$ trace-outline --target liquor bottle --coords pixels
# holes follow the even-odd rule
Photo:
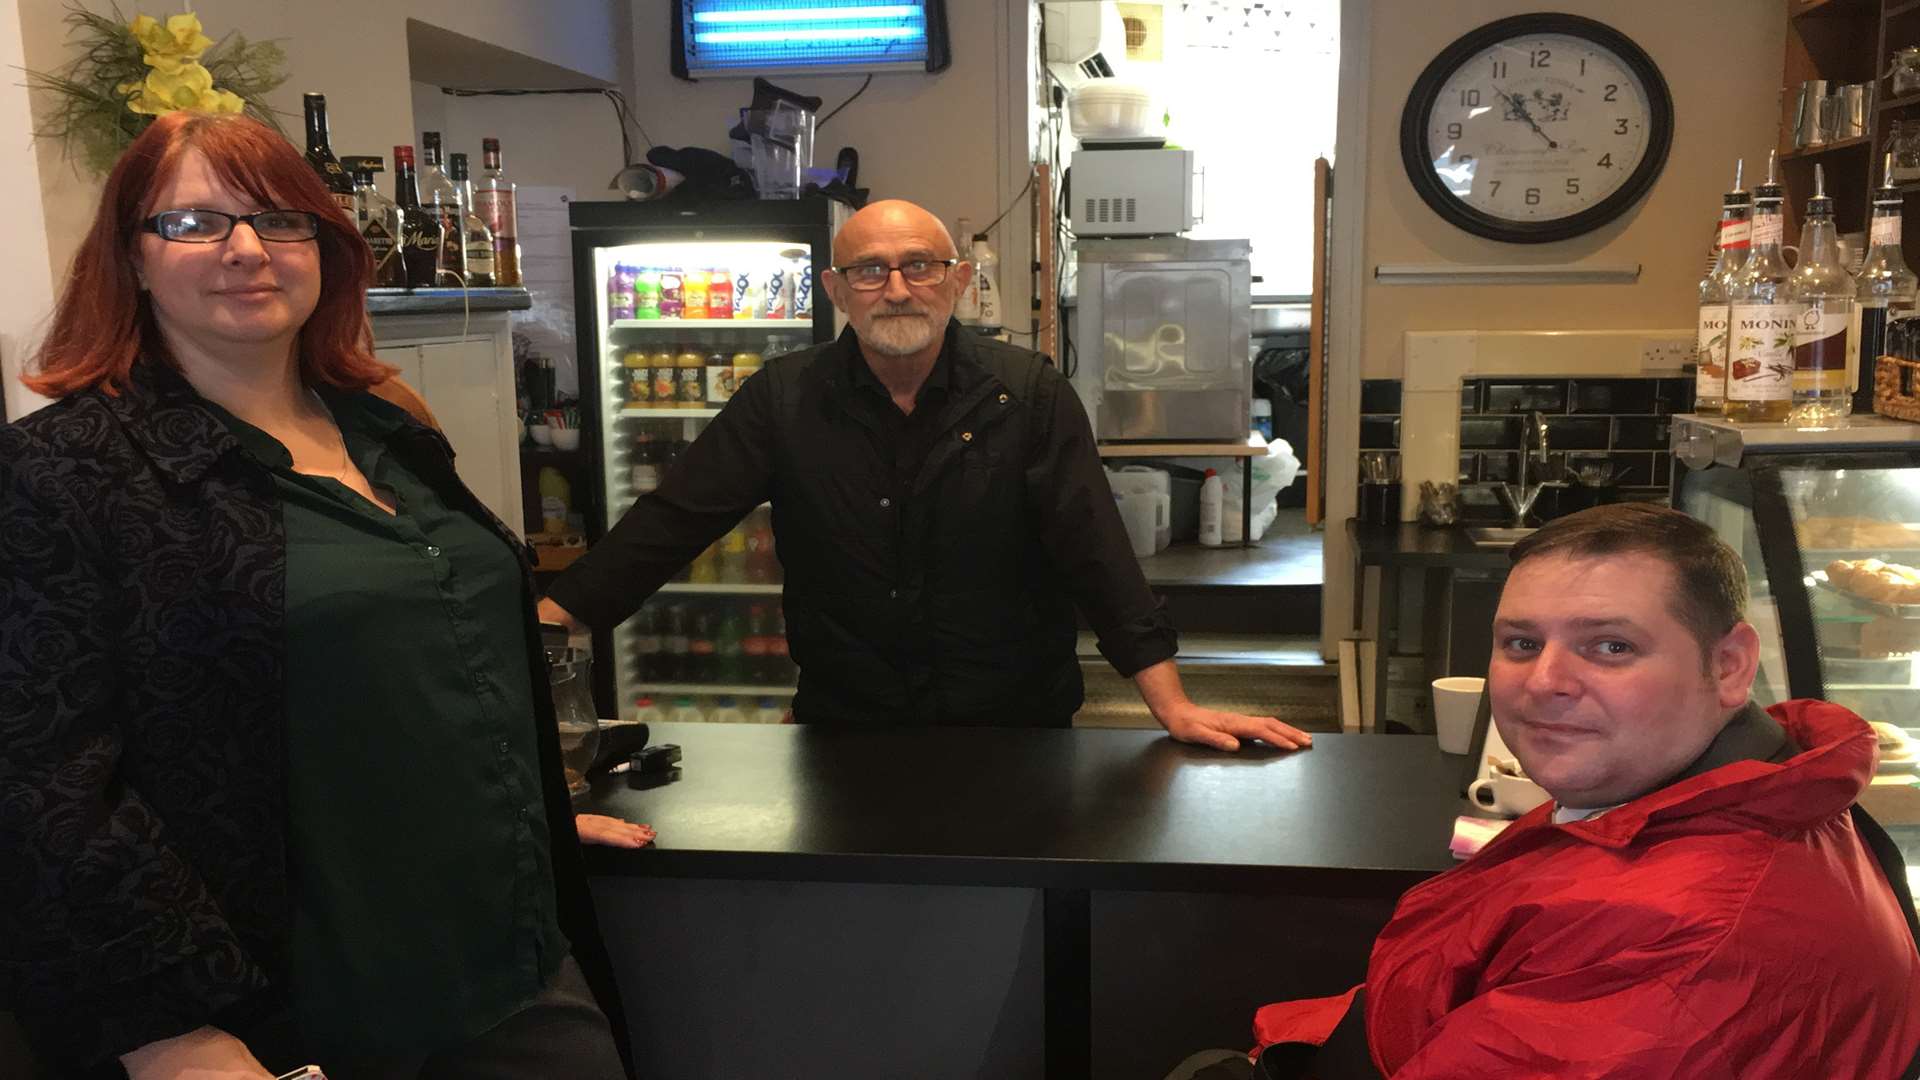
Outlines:
[[[1794,366],[1791,423],[1801,428],[1821,428],[1843,423],[1851,411],[1853,387],[1848,379],[1848,336],[1856,286],[1842,259],[1834,217],[1834,200],[1825,193],[1823,164],[1814,164],[1815,194],[1808,200],[1796,267],[1788,281],[1788,297],[1800,314],[1793,347]]]
[[[1918,281],[1905,262],[1902,250],[1902,192],[1893,184],[1893,155],[1889,152],[1884,159],[1882,186],[1874,193],[1868,251],[1856,284],[1853,334],[1849,336],[1850,366],[1853,373],[1853,412],[1864,415],[1872,413],[1877,359],[1888,352],[1886,346],[1888,321],[1915,310]]]
[[[383,160],[377,156],[348,157],[346,163],[353,177],[356,197],[355,215],[357,227],[372,253],[375,265],[373,288],[402,288],[406,286],[405,266],[400,247],[401,219],[398,206],[377,189],[375,174],[383,170]]]
[[[1776,152],[1769,151],[1767,181],[1755,189],[1750,252],[1729,289],[1730,310],[1728,378],[1725,411],[1729,419],[1741,422],[1784,421],[1791,410],[1794,338],[1799,316],[1785,286],[1790,273],[1782,254],[1784,189],[1777,181]]]
[[[487,225],[494,239],[494,273],[496,284],[503,286],[519,286],[523,284],[520,266],[520,253],[517,241],[516,186],[505,178],[502,168],[500,147],[498,138],[483,138],[483,177],[475,183],[473,210]]]
[[[1742,187],[1743,161],[1737,161],[1734,188],[1724,195],[1714,262],[1700,285],[1697,332],[1695,412],[1706,414],[1724,413],[1726,393],[1726,367],[1728,355],[1729,292],[1733,281],[1746,258],[1750,247],[1751,226],[1749,220],[1751,197]]]
[[[406,145],[398,145],[394,147],[396,202],[401,220],[401,248],[406,286],[410,288],[427,288],[435,284],[438,256],[442,243],[440,218],[421,208],[414,164],[414,147]]]
[[[317,93],[305,93],[303,97],[307,140],[306,159],[321,177],[338,206],[351,217],[356,213],[356,197],[354,182],[330,148],[325,96]]]
[[[436,284],[441,286],[460,287],[466,283],[467,272],[463,222],[458,189],[443,169],[441,134],[436,131],[425,131],[422,135],[423,168],[419,179],[420,197],[428,211],[438,216],[442,230],[437,263]]]
[[[459,152],[449,155],[449,175],[459,192],[468,284],[473,287],[490,287],[495,283],[494,268],[494,240],[491,232],[482,219],[475,214],[473,207],[473,191],[469,177],[467,155]]]

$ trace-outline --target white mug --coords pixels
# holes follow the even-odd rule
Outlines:
[[[1525,814],[1550,798],[1546,791],[1528,778],[1503,773],[1474,781],[1468,788],[1468,798],[1480,807],[1506,816],[1517,817]]]

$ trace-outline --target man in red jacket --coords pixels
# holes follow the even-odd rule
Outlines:
[[[1920,963],[1902,899],[1866,841],[1885,835],[1849,811],[1876,768],[1876,736],[1861,718],[1832,703],[1793,700],[1762,710],[1748,700],[1761,644],[1743,616],[1746,574],[1738,556],[1701,523],[1665,507],[1618,504],[1566,517],[1517,545],[1495,622],[1489,688],[1499,731],[1528,774],[1553,795],[1464,864],[1407,892],[1373,948],[1366,984],[1336,998],[1275,1004],[1258,1011],[1255,1034],[1270,1054],[1263,1071],[1332,1079],[1351,1077],[1810,1078],[1898,1078],[1920,1048]]]

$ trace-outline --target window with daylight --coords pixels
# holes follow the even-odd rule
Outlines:
[[[1204,221],[1189,234],[1200,238],[1246,238],[1251,241],[1255,296],[1306,296],[1312,287],[1313,160],[1334,157],[1339,50],[1339,0],[1170,0],[1161,7],[1165,33],[1158,62],[1130,63],[1128,76],[1150,84],[1166,107],[1170,142],[1194,150],[1203,175]]]
[[[676,0],[672,48],[673,71],[682,78],[839,72],[940,71],[948,65],[951,55],[943,0]]]

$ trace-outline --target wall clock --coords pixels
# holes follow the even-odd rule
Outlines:
[[[1421,198],[1447,221],[1475,235],[1513,243],[1547,242],[1581,235],[1617,218],[1650,189],[1664,165],[1672,141],[1673,107],[1667,84],[1650,57],[1629,38],[1600,22],[1568,14],[1538,13],[1504,18],[1468,33],[1441,51],[1416,80],[1401,117],[1401,151],[1407,172]]]

